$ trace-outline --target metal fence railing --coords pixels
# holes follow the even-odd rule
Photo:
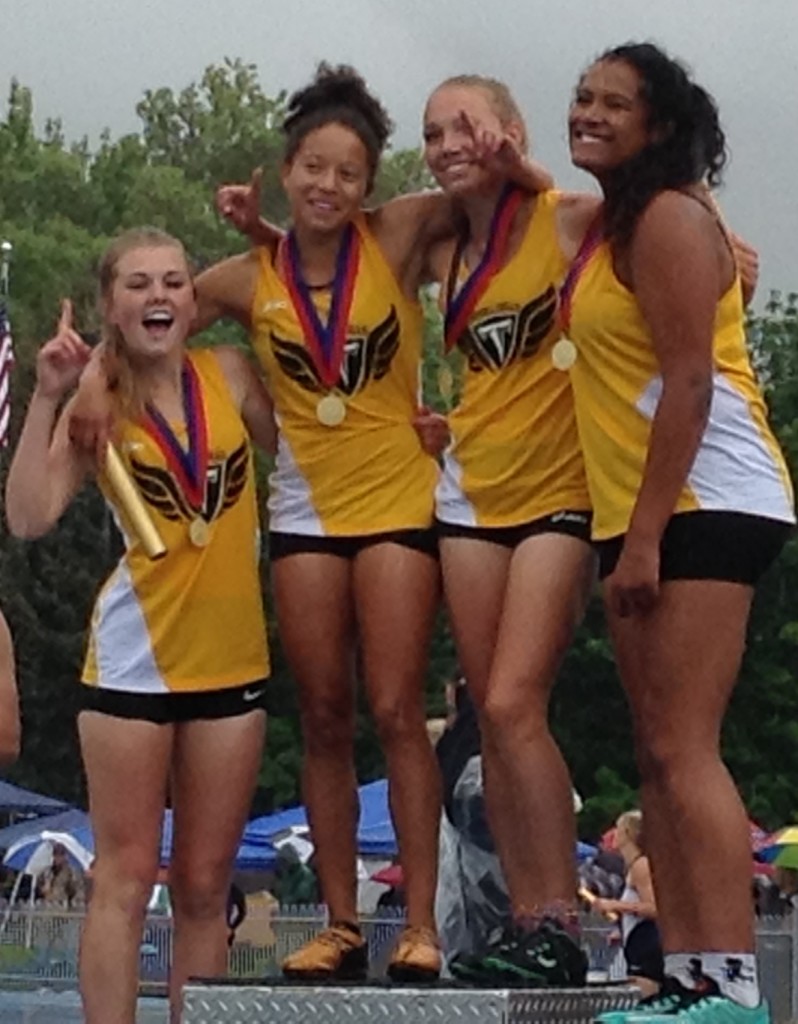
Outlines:
[[[9,983],[76,985],[78,974],[78,953],[84,913],[52,912],[36,908],[10,912],[0,935],[0,988]],[[323,907],[281,907],[270,912],[266,907],[252,909],[230,951],[229,976],[245,979],[264,978],[278,974],[281,960],[323,928],[326,922]],[[762,918],[757,923],[757,952],[762,989],[770,1004],[775,1024],[798,1021],[798,914],[780,918]],[[146,921],[140,951],[140,982],[145,989],[164,986],[167,980],[172,952],[172,919],[166,916],[149,916]],[[611,929],[604,920],[587,915],[583,919],[582,936],[594,976],[611,981],[623,981],[626,968],[618,945],[609,942]],[[369,960],[375,974],[383,973],[394,939],[405,922],[401,911],[385,909],[360,921],[369,946]]]

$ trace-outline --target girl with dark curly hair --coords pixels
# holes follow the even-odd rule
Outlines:
[[[740,284],[728,238],[704,187],[717,183],[727,155],[714,100],[655,45],[629,45],[606,52],[582,74],[568,115],[572,162],[597,178],[603,193],[603,222],[593,226],[564,290],[564,320],[575,355],[571,376],[591,498],[608,620],[620,673],[632,709],[643,805],[668,979],[660,995],[642,1003],[635,1014],[681,1012],[692,1021],[761,1022],[769,1018],[757,984],[750,892],[750,852],[746,814],[719,750],[721,723],[740,666],[754,585],[779,552],[794,523],[793,494],[785,462],[767,422],[765,406],[747,355]]]
[[[225,313],[245,322],[273,395],[279,426],[279,447],[269,498],[270,556],[281,643],[298,686],[304,744],[303,785],[322,892],[329,909],[330,927],[284,960],[283,973],[297,980],[365,977],[368,948],[357,924],[355,835],[358,815],[353,745],[355,721],[354,666],[357,657],[387,764],[391,805],[407,888],[408,922],[388,967],[394,979],[438,977],[440,958],[433,917],[440,782],[425,726],[424,671],[439,589],[437,549],[431,518],[437,466],[422,448],[413,427],[424,318],[417,298],[427,232],[441,230],[433,208],[420,202],[408,217],[397,218],[392,209],[362,212],[393,124],[353,68],[322,65],[311,83],[290,97],[283,127],[286,144],[281,176],[293,218],[288,234],[265,230],[259,247],[210,269],[199,279],[200,317],[205,323]]]

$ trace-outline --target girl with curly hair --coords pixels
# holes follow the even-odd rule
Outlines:
[[[564,320],[575,357],[571,377],[591,499],[607,615],[621,678],[631,704],[642,798],[667,976],[662,993],[643,1003],[636,1014],[680,1012],[692,1021],[761,1022],[769,1017],[757,984],[750,888],[750,850],[745,809],[719,753],[720,729],[741,661],[754,585],[779,552],[795,521],[793,494],[785,462],[767,422],[764,402],[747,354],[740,282],[728,238],[704,186],[717,184],[726,159],[725,140],[714,101],[677,63],[652,44],[630,44],[605,52],[580,78],[569,113],[572,162],[595,177],[603,191],[602,219],[590,230],[565,291]]]

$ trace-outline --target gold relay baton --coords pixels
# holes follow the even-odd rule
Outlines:
[[[107,447],[104,474],[120,508],[124,515],[130,528],[140,541],[147,557],[153,561],[165,556],[167,550],[151,517],[149,512],[118,451],[110,442]]]

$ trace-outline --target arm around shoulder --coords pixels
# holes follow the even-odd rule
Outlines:
[[[435,244],[453,236],[456,230],[457,220],[453,203],[442,191],[431,191],[397,197],[367,213],[368,223],[389,263],[409,294],[415,294],[419,285],[433,278],[428,263],[430,251]]]
[[[599,196],[588,193],[578,193],[568,192],[558,195],[556,214],[557,233],[560,246],[567,259],[574,260],[592,224],[597,220],[603,202]]]
[[[241,323],[248,329],[251,324],[251,311],[254,300],[258,277],[260,256],[257,249],[234,256],[215,264],[199,274],[195,280],[197,303],[197,314],[193,326],[193,332],[198,333],[223,317],[229,316]]]

